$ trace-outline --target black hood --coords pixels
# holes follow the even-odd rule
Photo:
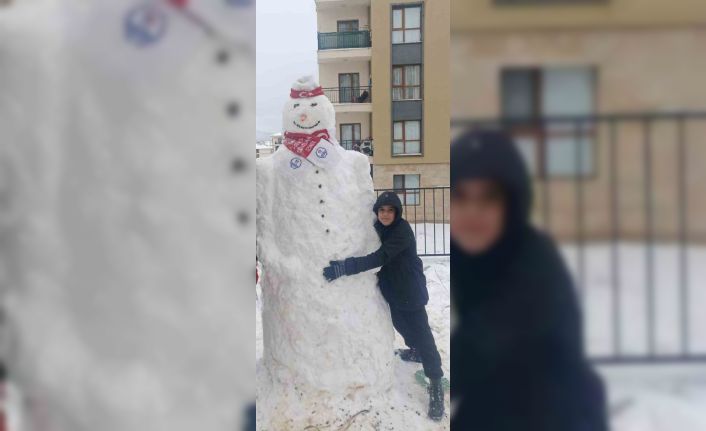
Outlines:
[[[454,187],[459,181],[471,179],[487,179],[495,181],[502,187],[506,201],[506,220],[502,237],[491,249],[479,255],[467,255],[451,242],[452,259],[457,261],[459,265],[473,265],[480,271],[493,271],[501,268],[519,240],[529,228],[530,211],[532,202],[531,181],[527,168],[511,137],[504,132],[493,130],[475,130],[462,135],[452,143],[450,154],[450,171],[452,193]]]
[[[375,226],[376,228],[381,235],[392,228],[399,224],[402,217],[403,209],[402,204],[396,192],[386,191],[379,195],[373,207],[373,211],[376,215],[379,209],[379,208],[385,205],[389,205],[395,208],[395,220],[389,226],[385,226],[376,219]]]
[[[508,217],[509,223],[526,224],[529,220],[532,198],[530,177],[524,162],[511,137],[504,132],[492,130],[479,130],[466,133],[453,142],[450,156],[451,160],[450,171],[452,189],[458,181],[469,179],[489,179],[498,182],[504,189],[508,203]]]
[[[396,222],[402,218],[403,209],[402,204],[398,196],[395,192],[387,191],[379,195],[373,207],[373,212],[377,213],[380,207],[387,205],[394,207],[396,211],[395,222]]]

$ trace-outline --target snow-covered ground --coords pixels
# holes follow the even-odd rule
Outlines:
[[[650,289],[647,281],[648,269],[646,245],[642,243],[623,242],[618,244],[615,262],[610,243],[591,243],[584,248],[584,279],[582,293],[586,318],[586,331],[589,351],[593,354],[602,356],[609,355],[619,348],[622,354],[643,355],[649,351],[649,308]],[[653,277],[654,352],[661,354],[677,354],[682,350],[682,324],[689,334],[689,351],[706,353],[706,314],[700,311],[706,309],[706,246],[691,245],[686,250],[686,269],[683,281],[680,274],[680,249],[677,244],[663,243],[654,245],[652,272]],[[561,248],[576,279],[580,280],[578,268],[579,256],[576,246],[566,245]],[[617,283],[613,282],[613,265],[617,271]]]
[[[605,379],[611,404],[613,431],[706,431],[706,364],[676,365],[619,365],[601,366],[598,370]],[[585,303],[586,331],[589,352],[593,355],[607,355],[613,351],[613,307],[612,266],[614,262],[610,244],[593,242],[584,248],[585,282],[582,290]],[[640,355],[646,352],[646,256],[644,243],[620,243],[618,247],[618,265],[620,308],[621,347],[626,354]],[[679,298],[683,287],[679,278],[679,248],[674,244],[661,244],[654,247],[656,351],[662,353],[677,353],[681,346]],[[431,299],[427,308],[446,372],[449,367],[449,259],[443,257],[423,258]],[[686,279],[691,347],[694,352],[706,352],[706,314],[700,310],[706,309],[706,246],[692,246],[687,249],[688,267]],[[448,420],[438,426],[425,419],[426,392],[414,382],[413,374],[418,367],[398,361],[396,368],[395,407],[400,413],[399,421],[416,416],[420,419],[410,425],[403,422],[393,423],[383,429],[404,430],[449,429]],[[432,224],[426,224],[426,235],[423,224],[416,225],[419,252],[423,252],[423,241],[427,240],[429,251],[434,241]],[[572,271],[577,274],[577,249],[570,245],[562,245],[562,250]],[[448,226],[437,224],[437,246],[442,246],[440,237],[448,240]],[[260,321],[258,320],[258,357],[260,359],[262,346]],[[396,338],[397,347],[402,346],[402,340]]]
[[[607,383],[612,412],[612,431],[706,431],[706,364],[700,365],[687,365],[603,366],[598,369]]]
[[[395,383],[391,397],[390,411],[385,421],[382,421],[380,430],[409,431],[433,431],[450,429],[448,393],[446,395],[446,404],[447,416],[440,424],[427,419],[428,396],[425,388],[418,384],[415,379],[415,373],[422,368],[420,364],[410,364],[397,359],[395,363]],[[442,360],[442,365],[446,377],[451,381],[450,366],[450,272],[450,263],[448,257],[429,257],[423,259],[430,299],[427,309],[429,320]],[[256,339],[258,367],[262,354],[262,333],[260,297],[260,292],[258,288]],[[401,348],[405,347],[401,338],[396,334],[395,343],[395,348]],[[357,428],[354,421],[348,431],[360,430],[369,431],[365,428]]]
[[[646,277],[648,273],[647,252],[644,243],[620,242],[615,257],[609,243],[590,243],[584,249],[584,282],[581,289],[584,305],[586,338],[588,351],[595,356],[609,356],[615,353],[617,339],[621,355],[645,356],[648,351],[648,285]],[[609,365],[598,368],[607,383],[613,413],[613,431],[706,431],[706,363],[702,364],[648,365]],[[682,352],[682,319],[685,319],[689,337],[689,352],[706,353],[706,315],[702,310],[706,309],[706,247],[693,245],[686,249],[687,265],[684,280],[680,274],[680,248],[675,244],[663,243],[654,245],[653,275],[654,309],[654,353],[661,355],[673,355]],[[579,255],[576,246],[564,245],[562,250],[573,273],[578,279]],[[613,264],[617,271],[618,285],[613,284]],[[687,314],[680,308],[682,303]]]

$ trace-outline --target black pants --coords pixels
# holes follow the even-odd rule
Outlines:
[[[442,377],[443,373],[441,365],[441,358],[436,346],[432,332],[428,322],[428,317],[425,308],[411,311],[402,310],[391,307],[391,314],[393,325],[396,330],[403,338],[407,346],[418,351],[422,359],[424,371],[426,376],[431,379],[437,379]]]

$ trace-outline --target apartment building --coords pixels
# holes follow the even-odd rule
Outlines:
[[[418,188],[448,186],[450,95],[449,68],[450,0],[316,0],[318,27],[318,58],[320,83],[336,108],[338,136],[342,146],[350,150],[357,150],[369,155],[375,187],[381,189],[412,190],[402,195],[408,205],[416,205],[421,201]]]
[[[706,2],[695,0],[510,0],[458,1],[452,3],[452,135],[470,124],[492,123],[491,118],[513,132],[535,180],[535,220],[558,236],[569,239],[643,238],[674,240],[685,237],[706,239],[706,146],[702,145],[706,130],[706,86],[702,84],[706,73],[706,43]]]

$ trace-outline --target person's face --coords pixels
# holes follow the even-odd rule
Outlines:
[[[453,240],[464,252],[471,254],[483,253],[495,244],[501,236],[505,221],[505,211],[506,205],[503,190],[495,181],[478,179],[461,181],[452,188],[450,213],[451,221],[450,233]]]
[[[378,220],[385,226],[389,226],[395,221],[396,211],[394,207],[389,205],[382,205],[378,210]]]

